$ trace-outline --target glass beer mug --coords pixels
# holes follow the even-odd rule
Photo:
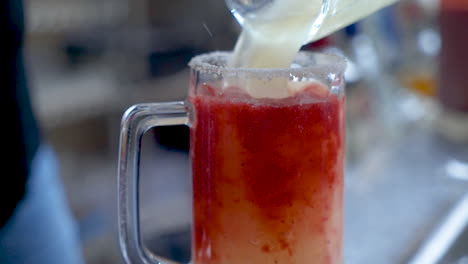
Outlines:
[[[140,144],[144,133],[154,127],[186,124],[190,127],[190,151],[193,185],[192,264],[246,264],[255,263],[336,264],[342,262],[344,138],[344,60],[338,56],[312,53],[300,53],[292,69],[259,69],[231,68],[226,65],[231,53],[218,52],[197,56],[190,62],[191,72],[188,97],[185,102],[155,103],[136,105],[127,110],[122,120],[119,168],[119,231],[121,248],[127,263],[175,263],[159,257],[145,248],[139,232],[138,180],[139,176]]]

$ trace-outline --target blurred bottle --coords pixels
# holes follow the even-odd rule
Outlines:
[[[394,123],[401,126],[397,132],[401,134],[406,129],[416,126],[429,126],[436,116],[435,99],[437,80],[437,60],[440,49],[440,39],[437,20],[437,0],[401,0],[398,4],[385,9],[378,13],[366,22],[365,32],[373,41],[379,57],[382,76],[386,77],[387,87],[381,90],[387,94],[385,102],[389,105],[386,109],[392,113]]]
[[[468,143],[468,57],[468,1],[464,0],[440,0],[439,23],[442,43],[440,56],[439,71],[439,88],[437,92],[437,97],[441,107],[441,111],[436,123],[437,129],[441,135],[454,142],[461,143]]]
[[[416,94],[426,99],[434,97],[436,93],[437,75],[437,59],[440,49],[440,38],[437,26],[437,11],[436,0],[426,1],[420,0],[418,1],[402,1],[398,7],[397,13],[401,39],[401,63],[397,71],[397,75],[403,87]]]
[[[346,123],[347,165],[351,168],[361,163],[370,146],[375,146],[378,127],[377,122],[374,100],[375,92],[366,74],[367,70],[365,65],[374,64],[375,54],[369,44],[368,39],[363,35],[360,23],[355,23],[334,34],[335,41],[338,47],[335,51],[346,58],[348,65],[345,73],[347,101],[346,106]]]
[[[348,65],[345,75],[346,80],[347,106],[347,163],[350,168],[360,164],[373,151],[383,145],[391,142],[399,133],[401,126],[398,125],[401,115],[394,104],[399,101],[395,98],[396,90],[391,77],[386,70],[386,65],[392,56],[383,56],[383,52],[379,52],[375,31],[382,30],[376,26],[375,20],[380,17],[381,12],[349,26],[333,35],[333,40],[336,45],[335,50],[324,50],[339,53],[347,59]],[[391,55],[387,51],[386,55]]]

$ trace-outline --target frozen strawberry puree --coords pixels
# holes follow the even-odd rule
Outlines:
[[[194,264],[337,264],[342,262],[342,207],[344,144],[343,95],[329,94],[320,84],[311,84],[305,88],[297,89],[292,97],[281,99],[256,99],[233,87],[222,90],[207,86],[201,87],[197,95],[190,95],[189,100],[195,109],[195,116],[191,131],[191,151],[193,171],[194,219],[193,232]]]

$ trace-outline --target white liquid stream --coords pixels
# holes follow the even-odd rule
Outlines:
[[[235,17],[243,25],[243,30],[236,44],[233,57],[230,62],[230,66],[234,67],[255,68],[289,68],[292,62],[303,44],[319,39],[355,22],[376,11],[397,1],[398,0],[273,0],[254,11],[244,13],[240,10],[233,9],[242,5],[231,5],[231,10]],[[274,81],[262,84],[256,82],[249,84],[245,88],[252,96],[280,98],[290,95],[287,91],[287,83]],[[247,5],[255,0],[230,0]],[[275,89],[284,89],[279,92]]]

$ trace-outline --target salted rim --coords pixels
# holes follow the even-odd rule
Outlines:
[[[339,55],[327,53],[305,52],[299,52],[299,53],[295,61],[307,65],[297,68],[235,68],[227,66],[228,59],[232,53],[224,51],[216,51],[199,55],[191,59],[188,65],[194,70],[203,73],[225,75],[246,75],[261,78],[267,78],[288,76],[292,75],[315,74],[320,75],[332,73],[337,74],[343,74],[346,68],[346,60]],[[323,59],[314,64],[310,59],[315,57]],[[221,65],[214,65],[215,62],[219,63]]]

